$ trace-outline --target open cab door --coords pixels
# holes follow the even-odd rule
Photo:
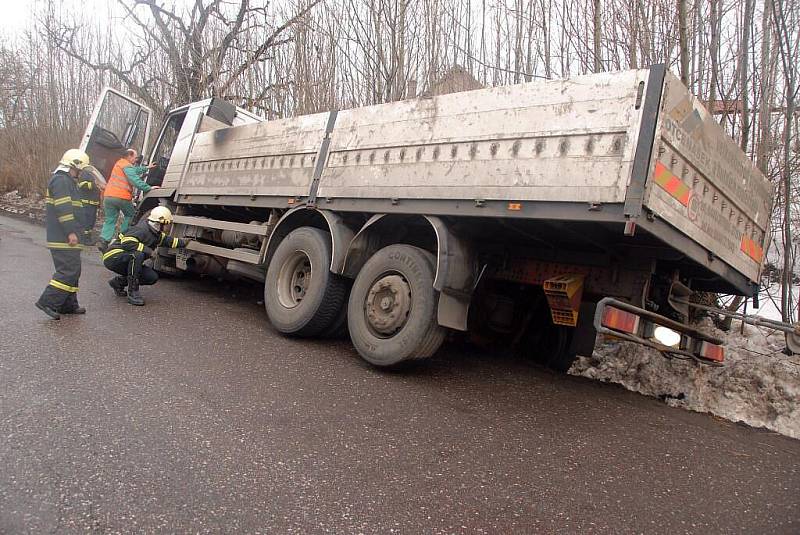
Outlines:
[[[135,149],[139,155],[146,153],[152,118],[152,110],[143,104],[107,86],[102,92],[96,104],[79,148],[89,155],[92,167],[98,172],[92,174],[99,187],[103,189],[116,161],[125,154],[128,149]]]

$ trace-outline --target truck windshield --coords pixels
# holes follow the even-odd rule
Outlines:
[[[151,185],[161,185],[180,131],[186,116],[186,112],[170,115],[163,127],[155,149],[152,154],[151,162],[158,166],[149,172],[147,182]]]
[[[153,156],[152,161],[165,168],[168,163],[175,145],[179,133],[186,116],[185,112],[170,116],[165,124],[157,145],[153,152]]]

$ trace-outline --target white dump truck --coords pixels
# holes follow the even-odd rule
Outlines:
[[[773,197],[771,185],[695,97],[661,64],[651,68],[499,87],[268,121],[216,98],[194,103],[170,112],[149,156],[158,166],[149,179],[161,184],[142,199],[140,214],[162,203],[176,212],[174,234],[195,238],[186,251],[160,249],[154,263],[158,270],[171,273],[188,271],[263,280],[266,313],[273,326],[284,335],[307,337],[349,335],[360,356],[380,367],[432,356],[451,332],[469,332],[472,338],[524,349],[555,369],[567,369],[577,353],[592,352],[597,331],[655,347],[671,355],[714,363],[725,358],[720,342],[687,325],[687,303],[693,292],[720,292],[756,297]],[[82,146],[105,175],[124,147],[145,148],[150,110],[110,88],[102,94]]]

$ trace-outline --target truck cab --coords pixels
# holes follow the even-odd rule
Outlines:
[[[216,97],[210,98],[184,105],[167,112],[160,130],[150,151],[151,142],[152,110],[144,104],[110,87],[106,87],[102,91],[92,114],[80,146],[89,156],[94,167],[99,172],[95,177],[102,187],[109,176],[115,162],[129,149],[134,149],[141,155],[143,164],[155,163],[156,167],[147,173],[146,182],[153,186],[161,186],[149,193],[147,198],[167,198],[173,195],[181,179],[195,133],[259,122],[265,119]]]
[[[179,184],[189,153],[194,135],[199,132],[259,122],[265,119],[218,98],[214,97],[182,106],[168,112],[149,159],[158,166],[149,173],[148,184],[160,186],[164,190],[158,193],[158,197],[171,196]]]

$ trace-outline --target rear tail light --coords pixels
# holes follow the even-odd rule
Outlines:
[[[709,343],[704,341],[705,342],[701,342],[700,349],[697,355],[704,359],[711,360],[717,362],[724,362],[724,348],[721,346]]]
[[[602,321],[602,325],[607,328],[632,334],[637,334],[640,321],[640,317],[636,315],[611,306],[606,306],[603,312]]]

